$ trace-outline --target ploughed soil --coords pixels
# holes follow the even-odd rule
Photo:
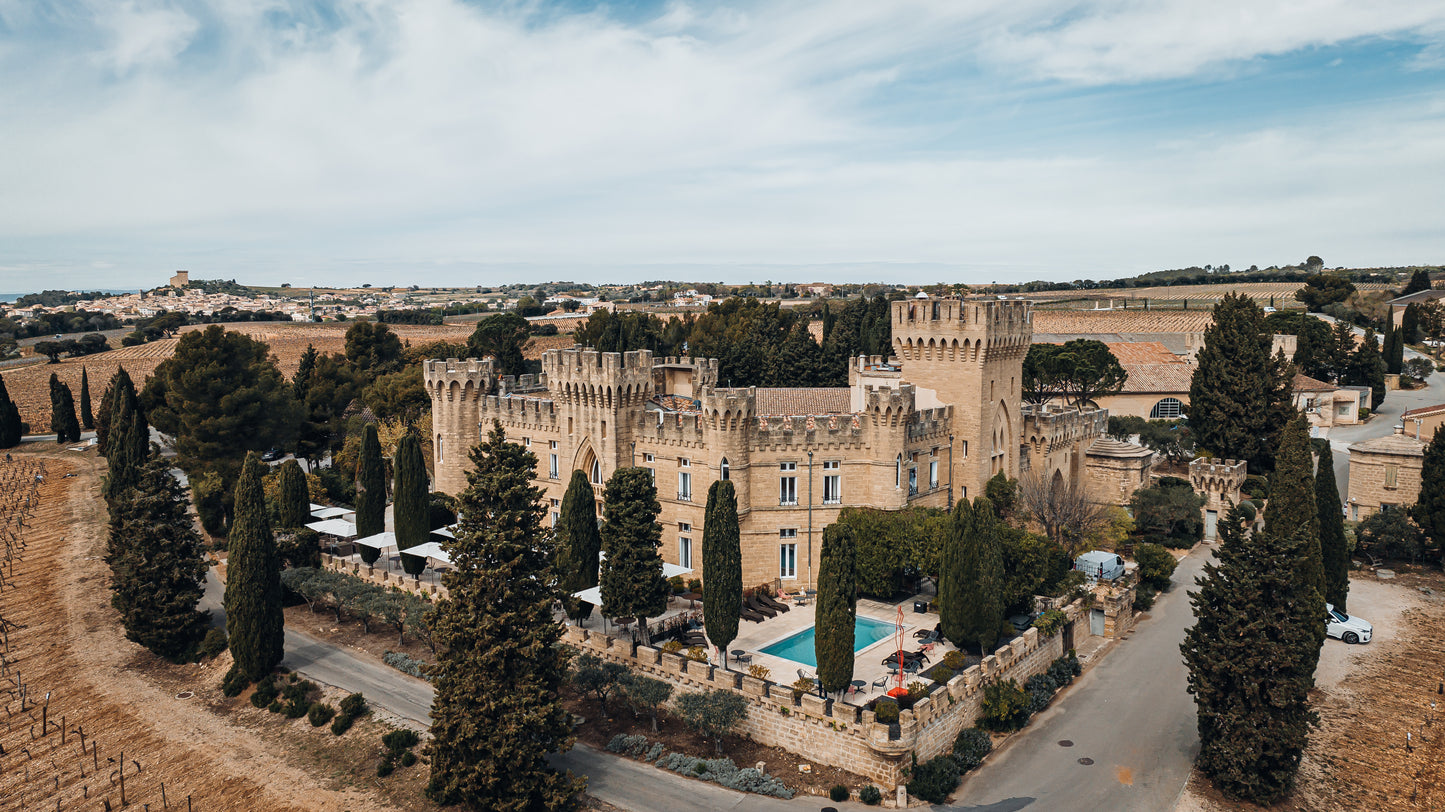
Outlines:
[[[1311,733],[1293,794],[1269,809],[1302,812],[1321,810],[1399,810],[1403,812],[1445,810],[1445,663],[1445,575],[1435,568],[1398,566],[1396,579],[1380,581],[1367,571],[1353,572],[1347,610],[1372,622],[1375,632],[1372,642],[1351,647],[1333,639],[1326,640],[1311,697],[1321,725]],[[1224,798],[1202,775],[1194,773],[1176,812],[1237,812],[1264,808]]]

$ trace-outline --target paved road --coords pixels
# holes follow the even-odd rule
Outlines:
[[[1130,639],[1122,642],[1031,723],[1018,739],[968,778],[951,809],[984,812],[1096,810],[1155,812],[1173,809],[1185,785],[1198,749],[1194,700],[1186,692],[1187,675],[1177,646],[1194,619],[1186,592],[1213,551],[1212,545],[1202,545],[1178,565],[1172,590],[1158,599],[1149,618],[1141,622]],[[1091,766],[1078,764],[1081,757],[1094,760]],[[1069,748],[1059,745],[1062,739],[1074,742]]]

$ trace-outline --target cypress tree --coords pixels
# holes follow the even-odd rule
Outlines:
[[[123,367],[118,367],[108,383],[102,397],[96,423],[97,445],[99,452],[103,455],[108,454],[108,442],[109,426],[114,408],[114,401],[117,396],[128,397],[133,400],[136,398],[136,390],[128,374]]]
[[[972,505],[966,501],[960,500],[953,509],[949,532],[944,536],[939,561],[939,575],[937,593],[941,630],[945,638],[959,646],[965,638],[964,619],[966,608],[964,604],[964,563],[963,548],[966,529],[972,524]]]
[[[56,374],[52,373],[50,379],[50,391],[52,407],[51,429],[56,435],[56,443],[61,444],[79,441],[80,435],[79,423],[76,417],[74,400],[70,388],[59,381]]]
[[[111,534],[106,560],[112,570],[112,605],[120,614],[127,638],[172,661],[187,660],[207,629],[208,613],[195,611],[202,594],[207,565],[203,543],[188,512],[188,498],[184,488],[171,474],[169,460],[153,454],[139,470],[135,486],[118,502],[111,516]]]
[[[601,535],[606,558],[602,563],[599,577],[604,616],[615,618],[634,617],[642,627],[646,618],[662,614],[666,608],[668,585],[662,574],[662,560],[658,552],[661,542],[661,529],[655,520],[661,509],[651,477],[644,468],[619,468],[610,478],[604,492],[605,511]]]
[[[1300,413],[1284,430],[1277,455],[1277,466],[1271,478],[1270,494],[1264,516],[1266,529],[1278,535],[1289,534],[1300,528],[1306,533],[1306,542],[1297,568],[1303,583],[1313,587],[1322,595],[1327,592],[1320,541],[1320,522],[1313,471],[1314,467],[1306,417]]]
[[[1195,696],[1201,750],[1195,764],[1225,795],[1267,805],[1285,796],[1293,785],[1310,728],[1318,720],[1308,706],[1308,691],[1313,683],[1309,651],[1318,652],[1318,636],[1299,622],[1302,605],[1322,632],[1323,602],[1316,590],[1297,575],[1296,566],[1305,545],[1306,531],[1294,527],[1287,536],[1269,529],[1250,535],[1240,509],[1231,508],[1220,527],[1220,544],[1199,582],[1200,590],[1190,593],[1197,622],[1188,631],[1180,649],[1189,672],[1189,692]]]
[[[958,646],[976,643],[984,654],[990,653],[997,641],[999,629],[1004,619],[1002,555],[998,534],[998,521],[992,503],[985,497],[977,497],[971,505],[960,501],[953,514],[950,540],[945,548],[945,556],[951,559],[946,565],[950,574],[943,577],[950,583],[948,602],[954,606],[949,610],[944,597],[944,584],[940,583],[940,609],[950,611],[950,623],[943,628],[946,637],[952,624],[954,637],[948,638]]]
[[[278,476],[279,493],[278,518],[278,527],[290,529],[303,527],[311,518],[309,492],[305,475],[296,459],[291,459],[282,464]]]
[[[1347,368],[1347,385],[1369,386],[1372,391],[1372,409],[1378,410],[1386,397],[1385,377],[1386,366],[1373,330],[1367,327],[1361,340],[1352,352]]]
[[[101,491],[113,509],[119,500],[123,499],[127,490],[135,485],[138,480],[140,470],[150,455],[149,427],[133,390],[119,385],[113,398],[109,428],[109,440],[106,454],[107,475]]]
[[[1248,460],[1251,470],[1268,471],[1273,469],[1272,452],[1280,430],[1287,419],[1292,375],[1282,357],[1270,355],[1271,338],[1261,308],[1246,296],[1230,293],[1215,306],[1213,324],[1205,331],[1205,346],[1198,354],[1190,389],[1189,423],[1199,447],[1209,450],[1214,456]]]
[[[1383,354],[1386,366],[1386,373],[1398,375],[1402,372],[1404,346],[1401,331],[1394,327],[1392,318],[1386,318],[1385,323],[1385,328]]]
[[[1346,611],[1346,603],[1349,587],[1348,573],[1349,559],[1343,521],[1342,505],[1335,475],[1332,450],[1327,439],[1316,443],[1319,453],[1315,480],[1317,505],[1319,513],[1319,538],[1324,576],[1324,599],[1340,611]]]
[[[574,593],[597,586],[602,542],[596,519],[595,494],[586,474],[580,470],[574,470],[567,490],[561,504],[559,522],[556,529],[560,579],[569,618],[581,620],[591,616],[593,605],[572,597]]]
[[[18,409],[9,396],[3,377],[0,377],[0,449],[10,448],[19,444],[22,437],[22,427]]]
[[[1438,427],[1424,450],[1421,474],[1422,484],[1417,503],[1411,509],[1412,516],[1423,532],[1441,552],[1442,565],[1445,565],[1445,490],[1440,483],[1445,482],[1445,434]]]
[[[297,402],[304,403],[307,399],[313,375],[316,369],[319,353],[312,344],[308,344],[307,348],[300,359],[297,371],[294,375],[292,381],[294,395]]]
[[[224,602],[231,650],[234,658],[233,674],[251,682],[259,680],[280,663],[284,652],[284,638],[280,575],[280,561],[267,516],[261,480],[262,466],[255,452],[248,452],[234,492],[234,513],[228,541],[227,579]]]
[[[393,524],[398,550],[404,553],[407,549],[425,543],[429,537],[429,492],[427,475],[418,437],[415,432],[408,432],[399,440],[394,465],[395,471]],[[406,573],[417,577],[425,566],[425,557],[402,555],[402,564]]]
[[[506,442],[500,424],[495,424],[487,440],[470,451],[474,469],[468,473],[469,486],[458,499],[461,516],[455,539],[448,543],[455,571],[443,577],[449,593],[428,619],[439,651],[432,711],[431,773],[426,795],[439,804],[502,810],[574,810],[583,783],[549,768],[547,754],[569,750],[575,740],[570,716],[558,698],[566,679],[566,650],[558,644],[562,628],[552,620],[552,604],[561,596],[552,579],[551,542],[542,531],[542,491],[531,484],[536,458],[518,444]]]
[[[1420,340],[1420,310],[1417,303],[1410,303],[1406,307],[1402,316],[1399,330],[1404,344],[1417,344]]]
[[[793,327],[772,360],[771,369],[771,385],[781,387],[812,387],[825,383],[818,378],[824,369],[823,351],[813,338],[806,322],[799,321]]]
[[[359,538],[365,538],[384,532],[384,513],[387,499],[384,461],[375,424],[367,423],[364,428],[357,470],[356,491],[356,531]],[[374,565],[380,554],[380,549],[359,545],[361,558],[370,566]]]
[[[80,386],[80,418],[83,429],[92,431],[95,427],[88,381],[88,370],[82,365],[82,376]]]
[[[846,524],[834,523],[826,527],[823,534],[817,592],[815,651],[818,678],[825,692],[843,691],[853,679],[855,656],[854,647],[857,593],[855,574],[856,561],[855,542],[851,529]]]
[[[735,488],[730,480],[717,480],[709,487],[702,541],[704,621],[707,638],[722,652],[725,670],[727,648],[737,636],[742,598],[742,581],[740,535]]]

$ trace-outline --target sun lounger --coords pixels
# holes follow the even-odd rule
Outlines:
[[[790,610],[790,607],[774,599],[772,596],[765,593],[758,593],[755,597],[757,601],[766,606],[780,612],[786,612]]]
[[[760,604],[756,597],[750,597],[745,601],[745,605],[750,609],[769,618],[777,617],[777,611]]]

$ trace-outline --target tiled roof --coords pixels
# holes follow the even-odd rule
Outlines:
[[[755,408],[759,415],[814,415],[851,413],[851,390],[845,386],[825,388],[759,388],[755,390]]]
[[[1433,288],[1432,289],[1420,291],[1390,300],[1389,304],[1394,305],[1406,305],[1419,302],[1445,298],[1445,289]]]
[[[1168,349],[1163,343],[1156,341],[1146,341],[1142,342],[1107,342],[1106,345],[1115,356],[1121,364],[1160,363],[1178,363],[1182,361],[1180,357]]]
[[[1409,418],[1430,416],[1445,413],[1445,404],[1438,404],[1436,405],[1420,407],[1408,410],[1402,413],[1402,418]]]
[[[1293,383],[1293,391],[1298,392],[1334,391],[1337,387],[1335,385],[1323,382],[1308,376],[1301,373],[1296,373]]]
[[[1421,441],[1405,434],[1394,434],[1359,442],[1349,446],[1349,450],[1352,454],[1356,452],[1413,456],[1423,456],[1425,444]]]
[[[698,403],[694,399],[675,395],[661,395],[653,397],[653,401],[667,411],[682,412],[692,412],[700,410]]]
[[[1119,458],[1147,457],[1152,456],[1154,452],[1146,448],[1136,444],[1117,440],[1110,437],[1100,437],[1090,446],[1086,453],[1090,456],[1095,456]]]

